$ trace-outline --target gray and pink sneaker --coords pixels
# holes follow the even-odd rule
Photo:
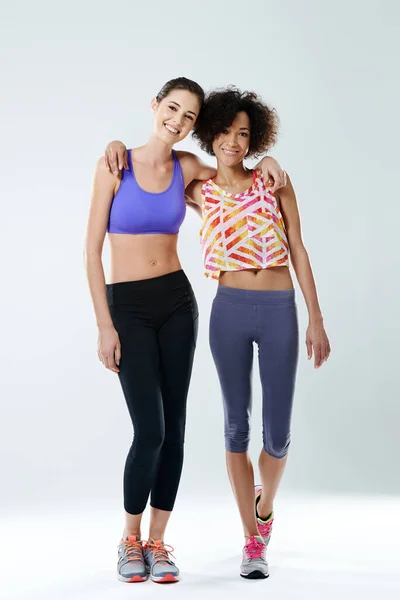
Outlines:
[[[174,583],[180,581],[180,573],[178,568],[171,559],[173,548],[164,544],[163,540],[157,539],[155,540],[150,538],[144,545],[144,556],[146,567],[152,581],[158,583]]]
[[[259,517],[257,513],[257,505],[260,499],[262,491],[262,486],[258,485],[259,486],[255,486],[255,503],[256,515],[258,530],[263,539],[266,546],[268,545],[270,540],[274,518],[273,511],[270,515],[267,520],[264,520]]]
[[[118,557],[117,576],[120,581],[130,583],[146,581],[148,577],[144,558],[143,543],[137,535],[132,535],[121,540],[118,549]]]
[[[240,573],[241,577],[249,579],[266,579],[269,575],[269,570],[266,558],[266,546],[261,536],[248,536],[244,547],[243,548],[243,555]]]

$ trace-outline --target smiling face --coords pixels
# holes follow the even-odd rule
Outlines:
[[[159,102],[155,99],[152,100],[152,108],[154,112],[153,133],[162,140],[170,144],[174,144],[184,139],[190,132],[194,125],[200,110],[200,102],[197,96],[191,92],[184,90],[175,89]]]
[[[250,119],[246,112],[238,112],[231,125],[221,133],[216,135],[213,141],[213,151],[218,161],[227,166],[232,167],[242,162],[248,152],[250,141]]]

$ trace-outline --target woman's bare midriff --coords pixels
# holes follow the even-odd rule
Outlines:
[[[177,253],[177,244],[178,234],[121,234],[109,233],[110,249],[110,269],[108,283],[116,283],[148,279],[164,275],[182,269]]]
[[[272,267],[265,269],[253,269],[237,271],[225,271],[220,273],[219,283],[224,286],[233,288],[251,290],[284,290],[293,289],[293,282],[288,267]]]

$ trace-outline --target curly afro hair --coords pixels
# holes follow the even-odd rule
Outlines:
[[[256,93],[247,91],[243,92],[233,86],[213,91],[208,94],[194,128],[193,137],[198,141],[201,149],[213,156],[213,142],[216,136],[229,128],[239,112],[246,112],[250,120],[250,143],[247,157],[262,155],[276,142],[279,122],[276,111],[266,105]]]

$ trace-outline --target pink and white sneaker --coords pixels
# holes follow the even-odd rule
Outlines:
[[[273,511],[270,515],[266,521],[257,516],[257,505],[262,493],[262,486],[258,485],[255,488],[255,501],[256,515],[258,530],[263,539],[266,546],[268,545],[270,540],[274,518]]]
[[[261,536],[250,536],[246,538],[246,542],[244,547],[240,573],[241,577],[249,579],[266,579],[269,575],[269,570],[266,558],[266,546]]]

